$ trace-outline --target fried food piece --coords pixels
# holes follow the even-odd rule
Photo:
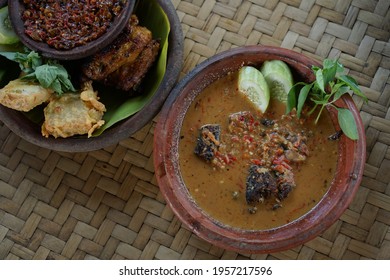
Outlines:
[[[5,87],[0,90],[0,104],[15,110],[22,111],[26,112],[43,103],[47,102],[53,94],[53,90],[44,88],[38,84],[33,82],[20,79],[16,79],[9,82]]]
[[[53,98],[44,110],[45,120],[42,126],[41,131],[43,136],[48,137],[51,135],[56,138],[60,137],[64,138],[76,135],[88,134],[88,137],[91,137],[93,132],[104,124],[103,115],[106,110],[104,104],[98,101],[97,93],[93,90],[91,81],[85,83],[82,91],[80,94],[66,93],[58,97]]]
[[[138,20],[133,16],[128,27],[106,48],[96,54],[82,66],[82,71],[87,78],[94,80],[102,80],[125,64],[133,63],[142,51],[152,40],[152,35],[151,31],[144,27],[138,25]]]
[[[159,52],[160,44],[158,40],[152,40],[142,51],[139,55],[134,62],[124,64],[118,69],[109,75],[103,80],[103,84],[114,87],[121,90],[128,91],[132,89],[137,89],[145,75],[153,64]]]

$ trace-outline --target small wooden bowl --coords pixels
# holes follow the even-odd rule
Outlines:
[[[74,60],[86,57],[102,49],[108,45],[117,37],[127,24],[134,8],[136,0],[127,0],[120,14],[114,20],[109,28],[103,35],[92,41],[84,45],[67,50],[62,50],[56,49],[43,42],[39,42],[34,40],[25,33],[24,21],[22,19],[22,15],[25,9],[24,5],[22,0],[10,0],[8,3],[10,20],[15,32],[19,37],[22,43],[29,48],[42,54],[42,56],[49,58],[63,60]]]
[[[277,47],[255,46],[248,46],[234,49],[220,53],[198,65],[175,86],[164,105],[159,117],[154,136],[154,164],[157,182],[167,203],[183,224],[201,238],[218,247],[243,253],[270,253],[289,249],[300,245],[316,237],[330,227],[342,214],[351,202],[360,184],[364,169],[366,150],[366,141],[363,124],[358,111],[351,97],[347,94],[338,100],[337,106],[347,108],[352,112],[358,128],[359,140],[354,141],[344,136],[339,140],[337,169],[329,189],[320,201],[308,212],[299,218],[281,226],[264,230],[246,230],[225,225],[211,217],[194,201],[182,177],[179,159],[179,146],[181,127],[186,113],[192,102],[208,85],[231,72],[237,71],[244,65],[260,65],[267,60],[281,60],[289,64],[292,70],[302,81],[309,82],[315,79],[312,69],[312,65],[321,66],[318,62],[294,51]],[[337,123],[336,112],[330,112],[333,123]]]

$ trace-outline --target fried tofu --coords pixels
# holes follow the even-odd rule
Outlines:
[[[25,80],[20,79],[16,79],[9,82],[4,88],[0,89],[0,104],[15,110],[27,112],[31,110],[35,107],[39,105],[48,101],[53,94],[53,90],[44,88],[37,83]]]
[[[52,98],[50,102],[44,110],[45,121],[42,126],[41,131],[43,136],[48,137],[51,135],[56,138],[60,137],[65,138],[77,135],[82,135],[87,134],[90,138],[94,131],[99,128],[104,124],[104,120],[102,118],[106,110],[105,105],[98,101],[97,91],[96,93],[92,87],[92,82],[86,82],[81,93],[67,93]]]

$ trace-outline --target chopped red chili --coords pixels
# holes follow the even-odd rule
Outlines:
[[[45,42],[50,46],[54,48],[67,50],[84,45],[98,38],[104,34],[111,25],[114,20],[120,13],[127,0],[43,0],[24,0],[25,11],[22,16],[25,27],[25,33],[36,41]]]

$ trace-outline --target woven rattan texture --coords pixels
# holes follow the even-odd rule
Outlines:
[[[390,259],[390,34],[390,0],[252,0],[248,1],[232,0],[172,0],[182,23],[185,38],[184,65],[181,77],[199,63],[214,54],[238,46],[256,44],[279,46],[295,50],[320,60],[327,57],[340,59],[350,74],[357,79],[369,99],[367,105],[356,99],[366,130],[368,151],[364,176],[359,190],[352,204],[337,222],[322,235],[303,245],[287,251],[265,255],[243,255],[221,249],[201,240],[181,225],[164,201],[155,180],[152,161],[154,121],[130,138],[111,147],[93,152],[72,154],[55,152],[37,147],[19,138],[0,122],[0,259],[368,259]]]

